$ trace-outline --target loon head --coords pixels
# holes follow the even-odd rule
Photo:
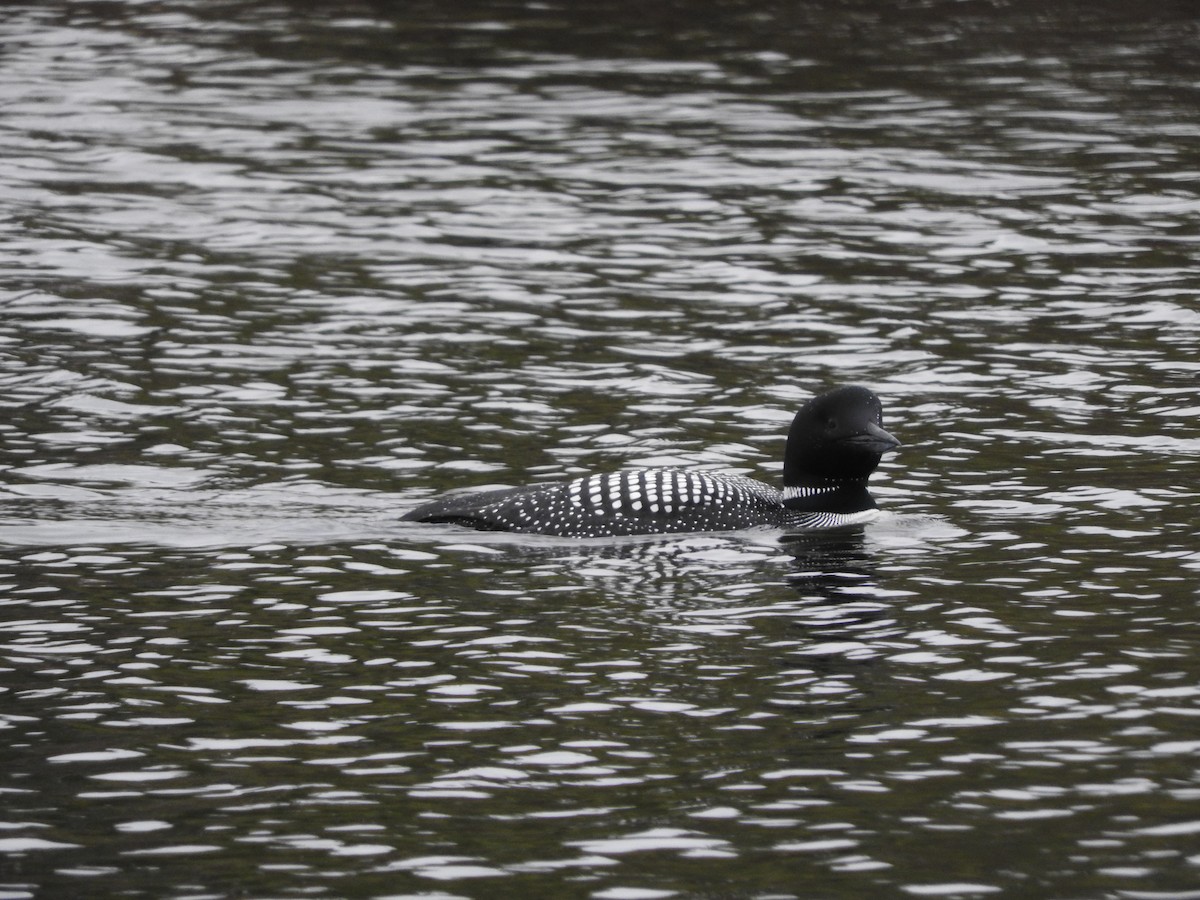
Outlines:
[[[869,389],[859,386],[843,386],[813,398],[803,405],[794,418],[787,440],[784,464],[784,487],[812,487],[863,484],[878,465],[882,454],[900,446],[900,442],[882,427],[882,408],[878,397]]]

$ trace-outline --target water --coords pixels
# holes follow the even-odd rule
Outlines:
[[[218,4],[9,4],[1,20],[0,396],[1,896],[338,897],[1200,897],[1196,484],[1200,473],[1196,18],[1186,6],[798,4]],[[804,397],[843,381],[870,384],[885,401],[885,425],[906,443],[874,479],[885,516],[861,534],[781,543],[767,532],[602,542],[523,539],[396,522],[399,513],[436,492],[650,463],[722,466],[776,482],[786,424]]]

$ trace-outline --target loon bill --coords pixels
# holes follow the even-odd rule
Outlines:
[[[810,399],[795,415],[788,434],[783,464],[783,490],[744,476],[697,469],[649,468],[588,475],[567,481],[443,497],[413,509],[402,519],[431,523],[452,523],[480,530],[541,534],[577,538],[734,530],[757,526],[773,526],[791,530],[811,530],[844,527],[869,521],[877,515],[876,503],[867,490],[867,481],[883,455],[901,444],[882,427],[882,406],[876,394],[862,386],[843,386]]]

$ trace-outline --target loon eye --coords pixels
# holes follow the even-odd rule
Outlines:
[[[827,430],[831,431],[837,429],[837,419],[831,416],[825,418],[824,424]]]

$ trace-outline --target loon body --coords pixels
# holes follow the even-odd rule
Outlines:
[[[459,524],[479,530],[531,533],[580,538],[646,534],[720,531],[767,525],[796,531],[843,527],[868,521],[877,515],[876,504],[865,487],[882,454],[900,445],[882,426],[882,406],[873,392],[861,386],[841,387],[809,400],[797,413],[790,428],[784,458],[783,491],[744,476],[696,469],[648,468],[585,476],[568,481],[476,493],[451,495],[425,504],[403,516],[404,520]]]

